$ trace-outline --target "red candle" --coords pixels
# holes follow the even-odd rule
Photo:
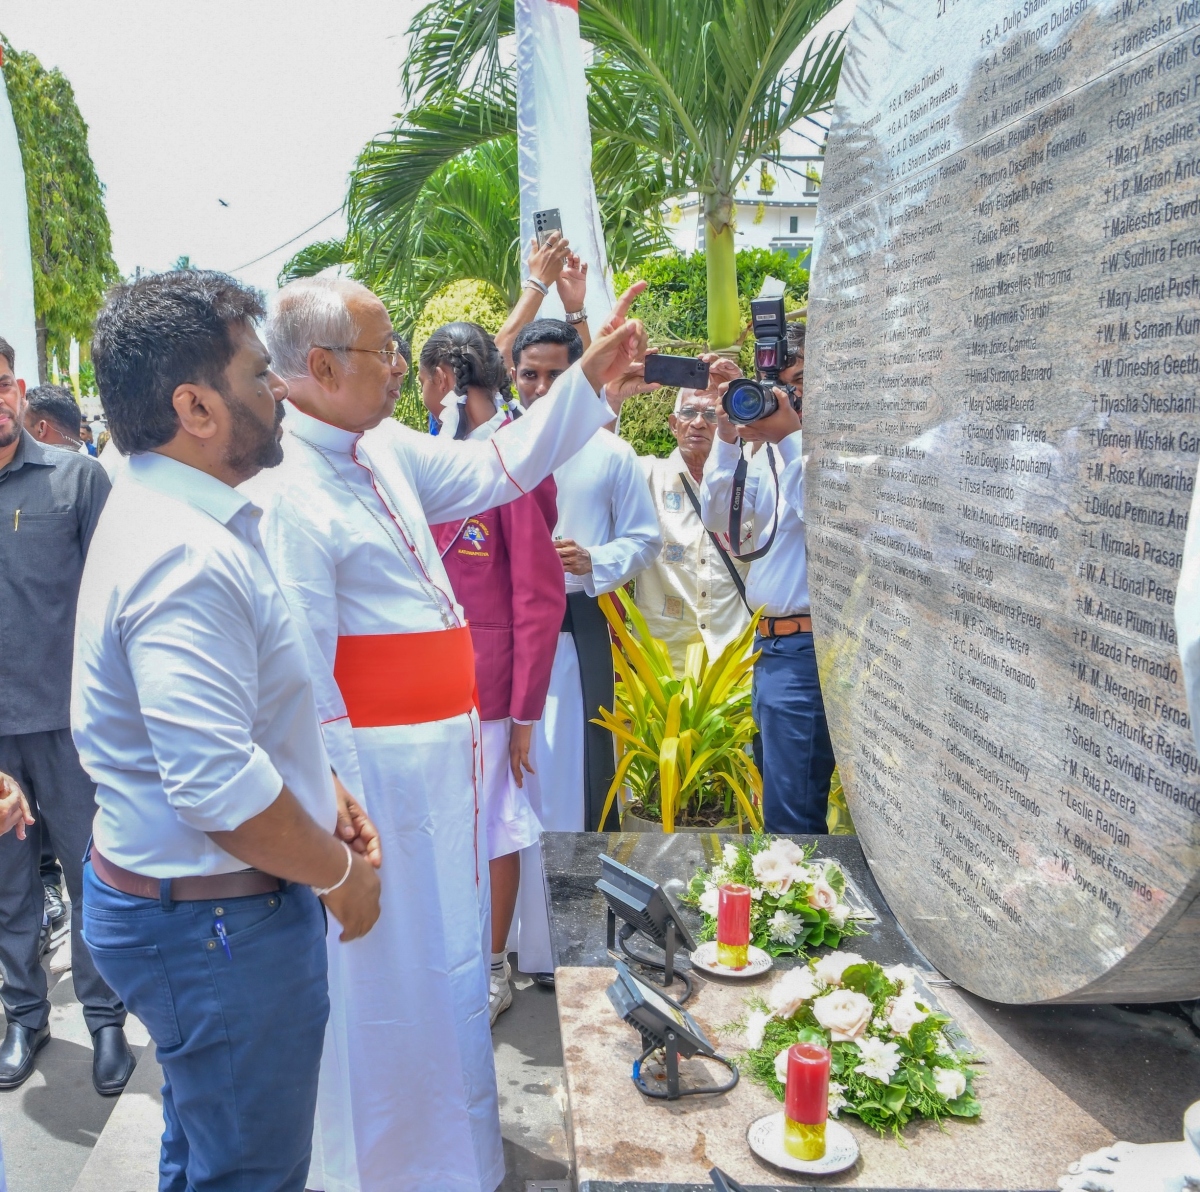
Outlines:
[[[738,884],[727,884],[720,887],[719,891],[717,925],[717,939],[718,963],[728,968],[742,969],[748,964],[748,948],[750,937],[751,891],[748,887]]]
[[[825,1125],[828,1114],[828,1094],[830,1067],[830,1050],[812,1043],[798,1043],[789,1048],[785,1097],[785,1148],[797,1158],[810,1161],[822,1158],[825,1153]]]

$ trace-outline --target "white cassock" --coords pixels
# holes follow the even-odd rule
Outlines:
[[[579,452],[554,471],[559,512],[554,538],[571,539],[589,551],[593,569],[587,576],[565,574],[567,593],[582,592],[594,597],[614,591],[655,560],[663,542],[656,512],[634,448],[608,430],[597,432]],[[560,633],[543,718],[534,727],[530,753],[535,774],[525,777],[531,804],[546,831],[581,831],[585,828],[584,781],[584,710],[579,660],[571,633]],[[553,966],[540,843],[521,851],[521,877],[516,925],[519,969],[524,972],[551,972]]]
[[[398,1188],[464,1192],[494,1192],[504,1173],[488,1007],[487,864],[477,847],[480,724],[472,705],[474,667],[468,631],[429,531],[429,524],[465,517],[506,502],[540,481],[612,417],[577,367],[562,376],[540,407],[485,442],[462,442],[452,450],[391,420],[362,436],[322,423],[289,406],[284,423],[284,462],[244,486],[264,510],[262,541],[307,642],[327,750],[335,772],[361,802],[380,832],[383,855],[381,916],[368,936],[342,945],[332,919],[328,938],[331,1011],[322,1063],[311,1187],[331,1192],[381,1192]]]

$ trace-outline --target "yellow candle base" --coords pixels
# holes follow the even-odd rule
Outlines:
[[[748,965],[748,945],[731,945],[718,942],[717,947],[717,958],[718,964],[731,969],[742,969]]]
[[[823,1158],[826,1152],[825,1123],[811,1124],[794,1122],[785,1116],[784,1147],[788,1154],[797,1159],[804,1161],[813,1161]]]

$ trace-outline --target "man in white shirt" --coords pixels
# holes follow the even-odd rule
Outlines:
[[[379,913],[379,881],[370,863],[333,835],[339,814],[303,643],[265,558],[257,529],[259,510],[234,486],[280,460],[279,423],[285,390],[253,328],[263,313],[257,296],[221,274],[192,271],[147,277],[113,292],[96,323],[92,359],[115,443],[132,457],[98,524],[79,593],[72,691],[72,731],[84,768],[97,785],[93,843],[85,870],[84,939],[100,973],[148,1028],[164,1072],[160,1190],[302,1192],[309,1163],[320,1057],[328,1006],[322,898],[349,940],[367,933]]]
[[[481,750],[472,639],[429,527],[506,504],[537,485],[613,417],[596,391],[644,351],[644,332],[636,321],[598,341],[543,405],[486,439],[440,442],[390,418],[406,368],[386,307],[364,286],[344,280],[313,277],[282,288],[267,330],[268,343],[290,388],[283,465],[248,486],[265,506],[263,539],[292,611],[304,626],[324,737],[335,771],[377,822],[385,855],[397,859],[383,870],[384,923],[366,941],[329,948],[331,1012],[323,1063],[318,1118],[323,1170],[307,1186],[327,1192],[389,1192],[393,1188],[493,1192],[504,1173],[489,1014],[488,864],[478,839]]]
[[[534,729],[531,761],[534,771],[528,780],[533,807],[546,831],[595,830],[616,768],[612,734],[592,722],[601,706],[613,708],[614,682],[609,631],[597,599],[618,588],[649,565],[661,550],[662,536],[644,478],[631,445],[605,429],[594,434],[582,449],[554,471],[558,506],[555,540],[565,573],[568,607],[555,658],[544,715]],[[584,351],[575,327],[558,320],[538,319],[523,327],[512,342],[513,377],[522,405],[532,409]],[[522,851],[522,876],[518,907],[518,963],[522,971],[539,974],[541,983],[549,984],[553,967],[539,844]]]
[[[764,825],[768,831],[782,833],[825,833],[830,780],[835,763],[821,694],[812,632],[805,546],[801,417],[789,398],[803,395],[804,324],[788,323],[789,362],[780,374],[779,406],[773,415],[751,424],[734,426],[722,411],[719,417],[717,446],[706,464],[701,494],[702,516],[708,529],[728,534],[736,469],[742,453],[737,439],[765,444],[749,462],[745,483],[742,526],[733,535],[741,538],[736,553],[744,555],[771,545],[763,556],[751,562],[746,586],[749,607],[762,610],[756,645],[760,652],[754,671],[752,710],[760,734],[755,743],[756,762],[762,772]],[[739,373],[735,365],[708,355],[712,376],[726,382]],[[752,520],[752,532],[746,533],[746,520]]]
[[[711,453],[717,425],[719,398],[715,388],[703,390],[681,389],[668,424],[679,446],[665,459],[644,455],[638,458],[648,483],[664,539],[663,551],[635,580],[635,601],[653,635],[666,643],[678,675],[683,674],[688,645],[702,641],[711,661],[745,629],[749,616],[744,587],[748,564],[735,562],[717,536],[706,530],[699,515],[699,490],[706,461]]]

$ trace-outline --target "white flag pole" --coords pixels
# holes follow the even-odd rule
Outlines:
[[[565,237],[588,265],[587,304],[593,328],[614,303],[602,228],[591,172],[591,143],[582,42],[579,35],[578,0],[515,0],[517,68],[517,105],[523,277],[529,273],[525,262],[534,233],[533,214],[538,210],[559,208]],[[553,289],[542,307],[543,316],[561,318],[564,312]]]

